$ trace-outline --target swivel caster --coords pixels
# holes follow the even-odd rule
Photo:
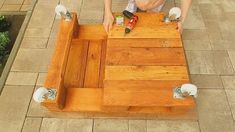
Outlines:
[[[166,23],[169,23],[173,21],[179,21],[179,19],[181,15],[181,9],[177,7],[172,7],[174,8],[171,8],[168,14],[168,15],[165,16],[163,21]]]
[[[173,91],[174,95],[173,93],[174,98],[179,99],[183,99],[188,96],[193,96],[195,99],[197,96],[197,87],[195,85],[191,84],[183,84],[182,86],[178,87],[176,87]]]
[[[34,101],[39,103],[44,102],[46,99],[50,100],[54,100],[56,97],[56,90],[54,89],[47,89],[43,87],[38,88],[34,93],[33,96]]]
[[[56,14],[60,16],[63,16],[66,22],[67,21],[71,21],[72,17],[71,13],[66,9],[66,7],[60,4],[58,4],[55,9]]]

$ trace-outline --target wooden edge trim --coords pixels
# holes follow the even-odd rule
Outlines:
[[[65,103],[66,95],[66,90],[63,83],[63,79],[66,67],[70,46],[72,39],[78,36],[78,26],[77,15],[76,13],[72,13],[72,20],[70,21],[66,21],[62,18],[60,22],[59,32],[57,37],[56,46],[49,67],[47,77],[45,81],[44,86],[46,88],[54,89],[57,91],[56,98],[55,100],[47,100],[42,103],[42,105],[51,109],[63,109]]]

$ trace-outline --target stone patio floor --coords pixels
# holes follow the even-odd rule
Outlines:
[[[31,99],[34,89],[42,85],[47,73],[47,69],[54,46],[56,35],[58,31],[59,17],[55,16],[54,9],[59,0],[0,0],[0,11],[27,11],[32,12],[32,16],[25,32],[24,37],[0,98],[0,132],[79,132],[160,132],[235,132],[235,35],[235,0],[194,0],[188,17],[184,25],[184,31],[182,36],[185,48],[191,76],[192,80],[199,88],[199,96],[197,99],[198,120],[194,120],[178,119],[174,120],[148,119],[134,119],[122,118],[116,119],[112,118],[94,118],[84,115],[71,115],[56,113],[52,113],[42,108]],[[60,0],[69,10],[77,12],[80,23],[101,23],[103,18],[103,8],[104,10],[103,0]],[[117,12],[122,11],[128,0],[113,0],[113,10]],[[168,0],[163,10],[166,11],[173,6],[179,6],[180,0]]]

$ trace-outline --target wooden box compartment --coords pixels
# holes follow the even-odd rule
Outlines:
[[[44,86],[47,88],[52,88],[57,90],[57,95],[55,100],[47,100],[41,104],[53,111],[70,112],[85,112],[128,115],[133,114],[141,114],[172,115],[187,114],[195,116],[195,103],[193,98],[189,97],[183,100],[178,100],[173,98],[173,88],[190,82],[188,74],[187,64],[180,36],[178,32],[174,30],[175,24],[164,25],[160,20],[164,16],[161,14],[150,14],[148,15],[140,13],[139,15],[140,19],[145,20],[138,23],[135,30],[127,36],[123,36],[124,27],[114,26],[111,32],[107,35],[102,25],[78,25],[76,14],[73,14],[73,19],[70,23],[61,19],[60,31],[57,39],[55,51],[51,63],[46,81]],[[154,23],[147,24],[149,18],[154,18]]]

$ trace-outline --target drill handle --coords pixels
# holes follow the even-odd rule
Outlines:
[[[123,15],[130,19],[134,16],[134,14],[126,10],[124,10],[123,13]]]

